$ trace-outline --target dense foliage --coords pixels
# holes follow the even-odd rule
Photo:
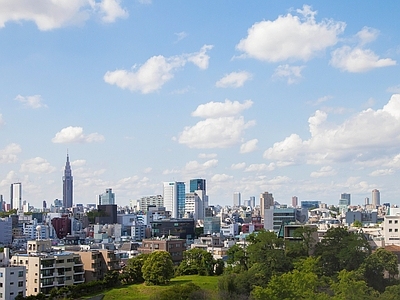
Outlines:
[[[147,259],[144,261],[142,269],[141,269],[145,283],[151,285],[159,285],[168,284],[170,280],[174,275],[174,268],[172,259],[170,253],[163,251],[156,251],[148,255]]]

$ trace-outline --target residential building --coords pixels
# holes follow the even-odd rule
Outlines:
[[[148,207],[163,207],[164,205],[163,195],[153,195],[152,196],[148,196],[140,198],[138,201],[138,210],[142,212],[144,212],[148,211]]]
[[[143,254],[147,254],[156,251],[165,251],[170,253],[174,264],[178,264],[182,261],[183,257],[183,252],[186,251],[186,240],[184,239],[169,238],[165,239],[159,239],[154,238],[150,239],[146,239],[142,241],[142,245],[138,249],[139,253]]]
[[[99,205],[112,205],[116,204],[115,201],[115,193],[113,193],[111,188],[107,189],[106,188],[106,192],[100,195],[99,196]]]
[[[164,205],[167,211],[170,211],[172,218],[182,218],[185,213],[185,182],[163,182],[163,193]]]
[[[36,240],[32,241],[28,241],[26,254],[14,254],[11,260],[11,264],[15,266],[22,266],[26,267],[26,296],[41,294],[49,295],[51,290],[55,287],[60,288],[66,286],[79,284],[84,282],[84,271],[82,262],[79,255],[69,252],[60,251],[56,252],[51,249],[51,240]]]
[[[4,252],[0,252],[0,299],[13,300],[18,296],[26,297],[26,270],[25,266],[10,266],[9,262],[10,258],[9,248],[4,248]]]
[[[22,212],[22,183],[18,182],[19,183],[12,183],[10,189],[10,200],[11,208]]]
[[[400,215],[386,215],[384,218],[383,226],[384,232],[385,245],[396,245],[400,246]]]
[[[69,155],[67,153],[67,158],[65,167],[64,171],[63,182],[63,207],[66,208],[71,208],[73,205],[73,178],[69,159]]]

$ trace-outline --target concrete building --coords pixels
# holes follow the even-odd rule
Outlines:
[[[99,205],[112,205],[116,204],[115,201],[115,193],[113,193],[111,188],[107,189],[106,189],[105,193],[99,195],[98,202]]]
[[[11,208],[22,212],[22,183],[18,182],[19,183],[12,183],[10,189],[10,200]]]
[[[176,236],[182,239],[194,239],[195,235],[195,224],[194,219],[186,219],[183,218],[179,219],[162,219],[150,221],[152,237],[159,237],[159,238],[171,236]]]
[[[10,257],[9,248],[4,248],[4,252],[0,252],[0,299],[13,300],[18,296],[26,297],[26,268],[23,266],[10,266]]]
[[[241,200],[241,193],[239,192],[234,192],[233,195],[233,205],[234,207],[238,207],[242,205]]]
[[[146,254],[151,253],[155,251],[165,251],[170,253],[174,264],[178,264],[182,261],[183,257],[183,252],[186,251],[186,240],[182,239],[177,239],[173,238],[169,239],[158,239],[152,238],[154,239],[146,239],[142,241],[142,245],[138,249],[139,253]]]
[[[182,218],[185,213],[185,182],[163,182],[163,193],[164,205],[167,211],[171,211],[171,218]]]
[[[265,192],[260,194],[260,205],[261,217],[265,218],[264,214],[266,209],[268,209],[273,208],[274,204],[274,199],[272,193]]]
[[[205,195],[206,193],[206,180],[204,179],[191,179],[190,182],[190,188],[189,192],[192,193],[197,191],[200,190],[204,191]]]
[[[371,224],[376,224],[378,221],[378,215],[377,211],[347,211],[345,221],[347,225],[350,225],[356,221],[362,222],[363,226],[367,226]]]
[[[351,204],[351,194],[347,193],[343,193],[340,195],[340,199],[343,199],[347,200],[347,205],[350,206]]]
[[[221,221],[220,217],[205,217],[204,220],[203,230],[204,234],[209,234],[220,233],[221,229]]]
[[[164,203],[163,196],[161,195],[152,195],[154,196],[149,196],[143,197],[138,200],[138,210],[142,212],[146,212],[150,206],[153,207],[164,207]]]
[[[12,225],[12,218],[10,217],[6,217],[4,218],[0,218],[0,244],[5,245],[10,245],[12,242],[12,232],[13,234]]]
[[[293,196],[292,199],[292,207],[296,208],[298,205],[298,197],[297,196]]]
[[[386,215],[384,218],[383,226],[384,232],[385,245],[396,245],[400,246],[400,215]]]
[[[84,271],[82,262],[79,255],[69,252],[58,251],[58,252],[53,251],[51,247],[51,240],[36,240],[32,241],[28,241],[26,254],[15,254],[10,261],[13,266],[22,266],[26,267],[26,296],[35,295],[41,293],[48,295],[53,287],[61,288],[65,286],[79,284],[84,282]]]
[[[376,207],[380,205],[380,191],[376,189],[372,190],[372,204],[375,208]]]

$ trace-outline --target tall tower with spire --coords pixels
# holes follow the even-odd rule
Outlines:
[[[66,208],[71,208],[73,204],[73,178],[69,160],[69,156],[67,152],[67,158],[65,167],[64,171],[63,182],[63,207]]]

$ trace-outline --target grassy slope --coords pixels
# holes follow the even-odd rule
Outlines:
[[[217,284],[219,277],[215,276],[207,276],[190,275],[186,276],[181,276],[174,278],[168,286],[148,286],[141,284],[132,285],[114,289],[106,292],[103,300],[117,300],[140,299],[147,300],[152,296],[165,289],[169,288],[170,286],[188,283],[191,282],[197,285],[202,289],[209,291],[213,297],[211,298],[216,298],[217,292]]]

